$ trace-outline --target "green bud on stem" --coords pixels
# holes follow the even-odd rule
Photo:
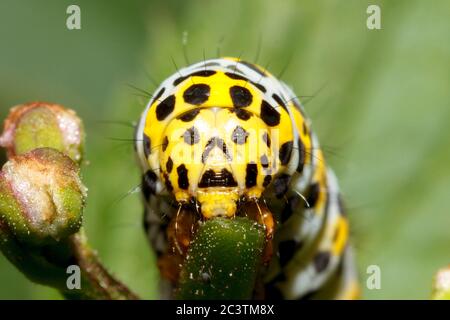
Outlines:
[[[56,288],[68,299],[139,299],[136,295],[107,271],[89,245],[81,227],[86,195],[86,189],[81,182],[79,164],[81,163],[84,144],[84,129],[81,121],[72,110],[54,104],[42,103],[30,103],[12,108],[4,124],[4,131],[0,138],[0,146],[6,148],[9,159],[0,172],[0,249],[7,259],[31,281]],[[73,288],[68,285],[68,269],[79,267],[79,288]]]
[[[40,147],[48,147],[56,149],[67,155],[77,163],[81,163],[83,153],[85,136],[84,130],[82,122],[73,110],[65,108],[60,105],[40,102],[34,102],[13,107],[4,122],[4,129],[3,133],[0,137],[0,146],[6,148],[8,157],[19,155]]]
[[[68,157],[53,149],[47,148],[40,148],[12,158],[5,164],[0,172],[0,218],[15,238],[21,242],[31,245],[39,245],[53,243],[65,238],[74,233],[81,227],[82,216],[86,195],[86,190],[81,181],[79,174],[79,167]]]

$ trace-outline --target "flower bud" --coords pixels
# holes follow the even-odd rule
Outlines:
[[[63,239],[79,230],[82,220],[82,216],[86,195],[86,189],[81,182],[78,165],[67,156],[51,148],[38,148],[26,153],[13,157],[5,164],[0,172],[0,220],[5,233],[5,225],[9,231],[18,241],[31,245],[40,245],[54,242]]]
[[[84,145],[84,129],[81,121],[73,110],[65,108],[56,104],[37,102],[14,106],[4,122],[4,129],[3,133],[0,137],[0,146],[6,148],[8,157],[22,154],[37,148],[46,147],[50,147],[60,151],[67,155],[78,163],[81,163]]]

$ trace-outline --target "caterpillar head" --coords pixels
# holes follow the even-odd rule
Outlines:
[[[164,81],[145,111],[137,131],[136,144],[142,167],[146,170],[146,182],[151,193],[172,195],[178,203],[197,203],[204,218],[219,216],[231,217],[236,214],[239,204],[249,200],[258,200],[275,178],[292,166],[293,156],[294,136],[290,114],[279,96],[271,91],[273,77],[252,65],[242,65],[246,72],[236,71],[237,59],[221,59],[202,62],[183,70]],[[263,75],[266,80],[257,82]]]

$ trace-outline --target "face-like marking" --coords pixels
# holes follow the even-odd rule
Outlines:
[[[194,84],[191,86],[184,92],[183,97],[185,102],[190,104],[197,105],[203,104],[203,103],[207,101],[210,94],[210,87],[206,84]]]
[[[230,88],[230,95],[233,102],[234,107],[238,108],[245,107],[249,106],[252,102],[253,97],[252,96],[250,92],[247,88],[240,86],[234,86]]]
[[[206,145],[206,146],[202,155],[202,162],[205,163],[211,151],[216,147],[220,149],[224,153],[228,160],[228,161],[232,161],[232,157],[228,151],[226,144],[222,139],[217,137],[214,137],[210,139]]]
[[[198,143],[200,140],[200,135],[198,131],[195,127],[190,127],[192,128],[187,129],[183,135],[185,143],[191,145]]]
[[[157,105],[156,110],[156,117],[158,121],[161,121],[165,119],[173,112],[175,105],[175,97],[174,95],[170,95]]]
[[[213,169],[209,169],[203,174],[201,179],[199,183],[199,188],[220,187],[236,187],[237,183],[234,178],[231,172],[230,173],[227,169],[223,169],[219,172],[215,172]]]
[[[234,130],[231,136],[231,140],[236,144],[238,144],[242,145],[242,144],[246,143],[249,134],[245,129],[240,126],[237,126]]]
[[[280,115],[276,109],[270,105],[267,101],[263,100],[261,104],[261,111],[260,115],[262,120],[268,125],[272,127],[278,125],[280,121]]]

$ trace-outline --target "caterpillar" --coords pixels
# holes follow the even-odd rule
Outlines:
[[[351,299],[359,297],[359,289],[352,250],[349,240],[349,226],[335,174],[327,166],[316,136],[301,104],[293,92],[287,85],[259,66],[239,59],[227,57],[202,61],[180,70],[163,81],[147,105],[135,131],[135,148],[142,171],[142,192],[146,207],[144,225],[149,239],[158,257],[158,265],[164,281],[161,290],[163,297],[169,297],[179,272],[179,268],[198,220],[222,216],[230,218],[253,210],[256,205],[264,213],[262,220],[272,245],[262,280],[264,289],[261,297],[268,299]]]

